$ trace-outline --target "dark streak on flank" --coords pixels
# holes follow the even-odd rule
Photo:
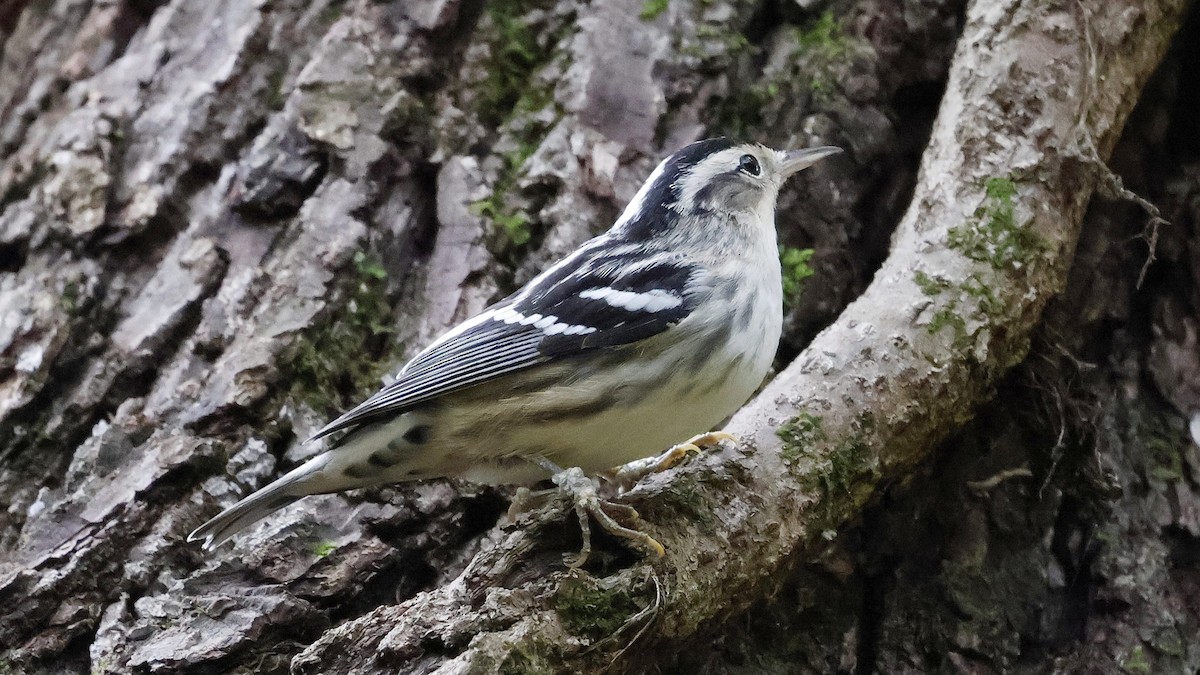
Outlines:
[[[406,442],[413,445],[422,445],[428,442],[432,429],[430,425],[426,424],[419,424],[406,431],[401,438]]]
[[[398,462],[399,458],[397,454],[384,450],[379,450],[372,453],[368,458],[368,463],[379,468],[387,468],[393,466]]]
[[[364,479],[375,474],[376,472],[374,468],[368,465],[357,464],[353,464],[343,469],[343,474],[354,479]]]
[[[696,393],[696,397],[703,397],[708,395],[715,391],[718,387],[724,385],[736,370],[741,366],[744,356],[740,355],[728,363],[722,370],[718,377],[713,378],[708,385]]]
[[[730,322],[725,322],[719,328],[704,336],[695,349],[687,366],[690,372],[698,373],[710,359],[712,355],[716,353],[729,342],[732,334],[733,327]]]
[[[750,324],[754,314],[755,308],[753,304],[749,303],[742,303],[736,309],[734,315],[729,323],[736,330],[740,332],[745,332],[751,329]]]
[[[558,422],[589,417],[609,409],[620,403],[625,403],[616,394],[615,390],[609,390],[600,396],[581,404],[562,406],[540,410],[536,416],[537,421],[541,423]]]

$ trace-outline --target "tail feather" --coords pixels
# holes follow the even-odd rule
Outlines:
[[[305,487],[306,479],[320,469],[319,465],[314,466],[314,460],[304,464],[241,500],[197,528],[188,535],[188,542],[203,540],[203,548],[210,551],[230,539],[233,535],[259,520],[313,492]]]
[[[203,549],[212,550],[246,527],[307,495],[333,492],[445,473],[428,471],[429,457],[419,452],[426,439],[415,441],[407,438],[412,429],[428,424],[425,417],[409,412],[386,423],[365,426],[346,435],[330,450],[312,459],[238,502],[190,533],[188,541],[203,540]]]

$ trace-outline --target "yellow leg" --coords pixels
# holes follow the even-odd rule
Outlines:
[[[618,467],[612,477],[612,481],[622,490],[630,488],[642,478],[648,475],[665,471],[677,465],[690,455],[701,453],[703,447],[716,445],[723,441],[738,442],[735,437],[725,432],[718,431],[698,435],[685,442],[676,445],[659,455],[633,461]]]

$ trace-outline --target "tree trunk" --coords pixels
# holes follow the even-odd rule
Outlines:
[[[1200,234],[1195,223],[1197,142],[1194,25],[1186,26],[1158,76],[1151,78],[1184,16],[1183,0],[1124,7],[1077,3],[870,0],[864,3],[455,1],[413,3],[17,2],[0,5],[0,493],[0,663],[17,672],[663,672],[1196,671],[1200,656],[1200,450],[1186,438],[1187,416],[1200,421]],[[724,132],[782,146],[842,144],[848,155],[815,167],[781,197],[779,225],[786,246],[814,248],[810,271],[794,265],[780,373],[727,427],[745,442],[644,481],[628,496],[669,554],[642,561],[607,541],[586,570],[567,572],[560,557],[579,546],[575,522],[555,506],[499,525],[505,491],[443,481],[303,499],[208,557],[183,539],[202,520],[321,448],[302,441],[420,347],[609,225],[660,155],[692,139]],[[1106,167],[1109,157],[1136,190],[1162,206],[1170,224],[1158,223]],[[1161,259],[1143,271],[1147,250],[1128,242],[1143,233]]]

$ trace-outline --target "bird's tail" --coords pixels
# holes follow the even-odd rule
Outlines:
[[[425,433],[412,434],[413,429],[428,429],[427,417],[409,411],[389,423],[368,425],[355,430],[340,439],[335,447],[310,460],[235,504],[199,527],[188,536],[188,541],[203,540],[205,549],[210,550],[226,541],[234,534],[264,517],[308,495],[334,492],[392,482],[444,475],[445,471],[428,469],[430,461],[438,459],[439,455],[419,452],[427,440]]]
[[[307,495],[318,491],[307,485],[313,475],[319,473],[328,458],[323,454],[307,462],[241,500],[191,532],[188,536],[188,542],[203,540],[203,549],[212,550],[246,527]]]

